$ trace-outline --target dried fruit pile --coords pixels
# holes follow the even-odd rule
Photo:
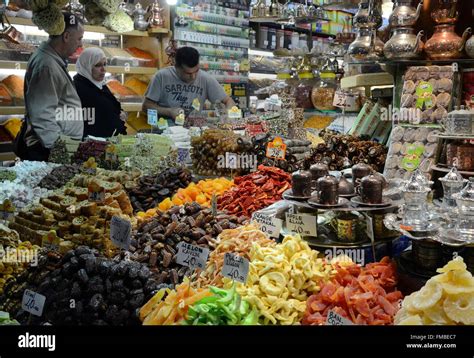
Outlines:
[[[279,168],[260,166],[256,172],[243,176],[235,178],[234,182],[236,186],[226,192],[218,198],[218,208],[231,214],[242,215],[249,217],[256,211],[268,206],[281,199],[284,192],[291,187],[291,176]]]
[[[338,134],[328,131],[322,131],[319,136],[323,138],[325,143],[318,144],[312,153],[310,158],[306,159],[304,165],[305,169],[309,169],[312,164],[320,162],[324,162],[328,165],[330,170],[342,170],[358,163],[366,163],[372,166],[377,172],[382,172],[387,158],[387,148],[379,143],[374,141],[366,140],[362,140],[354,136]]]
[[[246,220],[244,216],[240,218],[217,212],[217,216],[213,217],[211,209],[202,208],[198,203],[188,203],[181,207],[176,206],[164,213],[158,212],[156,216],[140,225],[131,242],[129,255],[124,252],[120,253],[123,259],[127,255],[132,260],[147,264],[156,275],[158,283],[171,283],[175,285],[181,282],[185,276],[190,274],[190,269],[176,264],[177,244],[182,241],[195,245],[212,249],[215,247],[215,239],[223,230],[235,228]]]
[[[44,188],[48,189],[53,190],[60,188],[63,186],[77,174],[80,173],[80,167],[76,165],[72,165],[66,164],[68,165],[62,165],[54,169],[39,182],[38,186]]]
[[[43,282],[50,272],[56,270],[60,270],[61,265],[61,255],[51,251],[45,255],[41,253],[38,257],[38,264],[34,266],[30,265],[26,270],[16,277],[7,282],[4,288],[4,294],[0,296],[0,310],[3,311],[9,312],[11,316],[21,322],[27,322],[31,315],[25,312],[21,309],[22,299],[25,289],[29,289],[36,292],[37,287]]]
[[[190,306],[201,299],[212,295],[208,289],[193,289],[190,284],[187,278],[173,290],[166,288],[161,289],[140,309],[139,316],[144,325],[170,325],[179,324],[183,322]]]
[[[233,253],[246,258],[249,259],[251,249],[254,243],[258,243],[262,248],[274,244],[274,241],[261,231],[256,224],[248,224],[250,225],[241,226],[235,229],[231,229],[225,230],[218,236],[217,240],[219,243],[213,252],[210,254],[206,270],[202,272],[197,281],[196,284],[202,287],[211,286],[223,287],[223,276],[220,274],[224,264],[224,257],[226,253]]]
[[[140,324],[136,312],[155,292],[158,288],[157,282],[150,278],[150,270],[145,266],[135,262],[127,261],[117,262],[98,256],[97,252],[86,247],[80,247],[65,254],[61,261],[61,266],[45,275],[34,291],[47,297],[42,317],[32,319],[29,323],[36,324],[43,322],[60,325],[125,325]]]
[[[391,325],[398,310],[402,296],[401,292],[395,290],[397,280],[395,266],[387,256],[380,262],[368,264],[364,268],[357,265],[337,266],[337,272],[333,279],[322,286],[320,292],[310,297],[307,302],[307,308],[302,323],[309,325],[324,325],[330,310],[357,324],[364,325]]]
[[[436,271],[440,274],[433,277],[428,281],[422,289],[413,293],[405,298],[402,303],[402,307],[395,317],[395,324],[400,325],[474,325],[474,279],[471,273],[467,269],[462,257],[458,256],[457,258],[451,261],[442,268]]]
[[[180,188],[184,188],[188,186],[192,180],[192,175],[189,170],[181,168],[170,168],[163,171],[157,176],[148,175],[140,177],[137,186],[132,189],[128,190],[134,211],[145,211],[155,207],[164,199],[172,195]]]
[[[237,283],[237,292],[247,301],[257,309],[262,324],[278,324],[287,325],[298,324],[303,316],[306,306],[306,301],[309,295],[318,292],[322,283],[328,280],[333,270],[331,265],[325,263],[323,259],[317,258],[318,252],[310,249],[307,243],[298,236],[287,236],[281,244],[270,245],[263,247],[257,243],[252,246],[250,253],[250,267],[248,276],[245,284]],[[225,287],[230,287],[233,283],[228,279],[224,279]]]
[[[160,203],[158,207],[160,211],[166,211],[174,205],[183,205],[184,203],[195,202],[205,207],[209,207],[211,205],[212,195],[218,196],[222,194],[234,185],[233,182],[223,178],[218,178],[216,179],[208,179],[199,181],[197,184],[193,183],[189,184],[186,188],[178,190],[176,194],[171,198],[167,198]]]

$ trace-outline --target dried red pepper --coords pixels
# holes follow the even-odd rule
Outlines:
[[[244,176],[238,177],[234,179],[235,186],[226,192],[218,198],[218,208],[234,215],[243,215],[247,217],[251,216],[253,212],[259,210],[272,204],[277,201],[281,200],[283,192],[291,187],[291,176],[279,168],[260,165],[257,171]]]

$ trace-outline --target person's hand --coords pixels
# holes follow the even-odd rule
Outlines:
[[[176,118],[179,114],[184,113],[183,109],[179,108],[170,108],[169,111],[170,116],[173,120],[176,119]]]
[[[122,110],[120,113],[120,119],[124,122],[126,122],[128,117],[128,116],[127,112],[126,112]]]

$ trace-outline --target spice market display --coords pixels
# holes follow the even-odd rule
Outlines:
[[[10,1],[0,9],[16,32],[4,32],[0,40],[0,325],[106,326],[211,325],[371,325],[474,325],[474,48],[472,3],[453,0],[433,1],[350,0],[329,7],[328,1],[221,1],[179,0],[175,6],[160,0]],[[67,62],[70,79],[62,67],[54,95],[30,78],[45,51]],[[67,54],[54,46],[64,31],[83,33],[83,46]],[[76,15],[80,24],[68,24],[62,12]]]

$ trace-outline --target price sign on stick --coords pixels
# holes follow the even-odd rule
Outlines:
[[[131,235],[131,224],[129,220],[124,219],[117,216],[113,216],[111,221],[110,232],[110,236],[112,243],[118,247],[128,250],[130,245]]]
[[[246,282],[249,270],[249,261],[243,257],[230,253],[226,253],[224,257],[224,265],[221,272],[223,276],[242,283]]]
[[[345,318],[331,310],[332,311],[329,311],[326,322],[326,325],[334,325],[338,326],[343,325],[353,325],[353,323],[349,320]]]
[[[37,316],[41,316],[42,315],[46,297],[33,291],[26,289],[23,296],[22,301],[22,309],[25,311]]]
[[[271,158],[282,160],[284,160],[286,155],[286,144],[284,144],[281,138],[277,137],[271,142],[267,143],[266,157]]]
[[[292,232],[302,235],[308,236],[312,236],[317,237],[317,224],[316,217],[309,215],[296,214],[286,213],[286,224],[288,229]]]
[[[50,250],[59,250],[60,244],[60,239],[57,235],[55,230],[52,230],[42,237],[42,247],[46,248]]]
[[[192,269],[198,268],[204,270],[206,266],[207,261],[209,254],[209,249],[197,246],[183,242],[180,242],[177,247],[178,247],[178,251],[176,259],[177,263],[183,266],[186,266]]]
[[[279,237],[283,222],[281,219],[273,218],[272,218],[267,215],[259,213],[254,213],[252,217],[252,221],[253,220],[260,224],[260,230],[265,233],[269,235],[271,237],[277,238]]]

